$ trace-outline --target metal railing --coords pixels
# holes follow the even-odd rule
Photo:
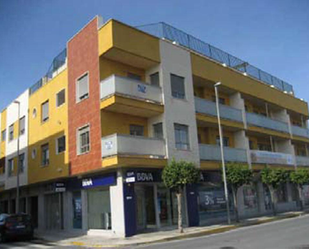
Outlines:
[[[216,105],[214,102],[207,100],[201,98],[195,97],[195,104],[196,112],[198,113],[202,113],[217,117],[217,114]],[[225,105],[220,104],[219,106],[220,110],[220,117],[224,119],[235,120],[233,121],[243,122],[242,115],[242,111],[238,109]]]
[[[269,85],[272,85],[278,89],[294,94],[292,85],[291,85],[264,71],[250,64],[211,45],[174,27],[163,22],[159,22],[161,23],[157,23],[139,26],[135,27],[145,32],[160,38],[163,38],[169,40],[194,51],[210,58],[218,62],[234,69],[240,72],[244,73]]]
[[[297,126],[292,125],[291,128],[293,136],[294,135],[304,137],[309,138],[309,131],[308,129]]]
[[[54,58],[47,72],[42,78],[29,88],[29,94],[31,95],[38,90],[45,84],[54,77],[54,75],[66,62],[67,55],[67,51],[66,48]]]
[[[299,156],[295,156],[297,166],[309,166],[309,157]]]
[[[217,161],[221,161],[221,156],[220,147],[216,145],[203,144],[199,144],[199,148],[200,158],[202,160]],[[228,147],[224,147],[224,158],[226,161],[233,162],[247,162],[247,153],[245,149],[233,148]]]
[[[151,138],[139,136],[122,135],[115,134],[101,138],[102,146],[102,157],[106,157],[116,155],[144,155],[163,158],[166,155],[165,140],[161,139]]]
[[[162,103],[162,92],[160,87],[153,86],[137,80],[119,76],[113,75],[101,81],[100,88],[101,99],[105,98],[116,93],[119,94],[136,98],[140,99],[149,100],[155,102]]]
[[[248,124],[254,125],[260,127],[267,128],[273,130],[281,131],[282,132],[289,133],[288,123],[287,125],[287,123],[275,120],[272,119],[264,116],[253,113],[248,113],[247,111],[246,116],[246,120]]]

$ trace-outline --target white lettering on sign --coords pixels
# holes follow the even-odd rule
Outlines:
[[[137,173],[137,181],[139,182],[150,181],[150,182],[154,181],[153,178],[153,177],[152,173]]]
[[[126,177],[126,182],[129,183],[135,182],[135,177],[128,177],[127,179]]]
[[[93,184],[92,179],[84,179],[82,182],[82,186],[85,187],[92,186]]]

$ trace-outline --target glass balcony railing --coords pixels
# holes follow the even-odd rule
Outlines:
[[[251,162],[254,164],[255,163],[260,164],[258,163],[267,164],[287,165],[291,165],[291,166],[295,164],[295,159],[293,155],[289,154],[274,152],[265,151],[255,150],[251,150],[250,153],[251,158]]]
[[[289,131],[288,124],[280,121],[274,120],[270,118],[252,113],[246,113],[246,119],[247,123],[252,125],[269,129],[283,132],[288,133],[289,133]]]
[[[100,90],[100,95],[102,99],[115,94],[119,94],[124,96],[128,96],[132,98],[141,99],[149,102],[153,102],[162,103],[162,93],[161,88],[144,83],[137,80],[119,76],[113,75],[101,81]]]
[[[195,104],[196,112],[199,113],[205,114],[217,117],[216,104],[214,102],[196,97],[195,98]],[[242,111],[238,109],[230,107],[230,106],[220,104],[219,106],[220,110],[220,117],[224,119],[227,119],[240,122],[243,122],[242,115]]]
[[[297,166],[309,166],[309,157],[299,156],[295,156]]]
[[[309,138],[309,131],[308,129],[297,126],[292,125],[292,134],[298,136]]]
[[[220,147],[216,145],[203,144],[199,144],[199,148],[200,158],[202,160],[217,161],[221,161],[221,154]],[[224,157],[225,161],[234,162],[247,162],[247,153],[245,149],[232,148],[228,147],[224,147]]]
[[[132,155],[147,156],[157,158],[165,158],[166,154],[165,140],[161,139],[151,138],[139,136],[122,135],[115,134],[101,138],[102,146],[102,158],[116,155]]]

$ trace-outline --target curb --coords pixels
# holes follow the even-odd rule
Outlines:
[[[119,248],[128,247],[128,246],[132,247],[143,245],[147,245],[157,243],[167,242],[172,241],[185,239],[205,236],[208,235],[223,233],[225,232],[234,230],[238,228],[258,225],[286,219],[294,218],[302,216],[309,213],[307,212],[301,212],[303,213],[291,214],[283,215],[269,218],[264,220],[260,220],[249,222],[251,221],[238,224],[228,225],[221,227],[189,234],[182,234],[171,237],[150,241],[132,243],[109,245],[111,244],[94,244],[77,241],[74,241],[67,244],[71,245],[80,246],[84,246],[92,248]]]

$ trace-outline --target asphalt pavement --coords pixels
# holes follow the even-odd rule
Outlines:
[[[309,215],[305,215],[300,217],[259,225],[240,228],[235,230],[219,234],[189,239],[170,242],[140,246],[137,248],[158,249],[202,249],[309,249]]]

